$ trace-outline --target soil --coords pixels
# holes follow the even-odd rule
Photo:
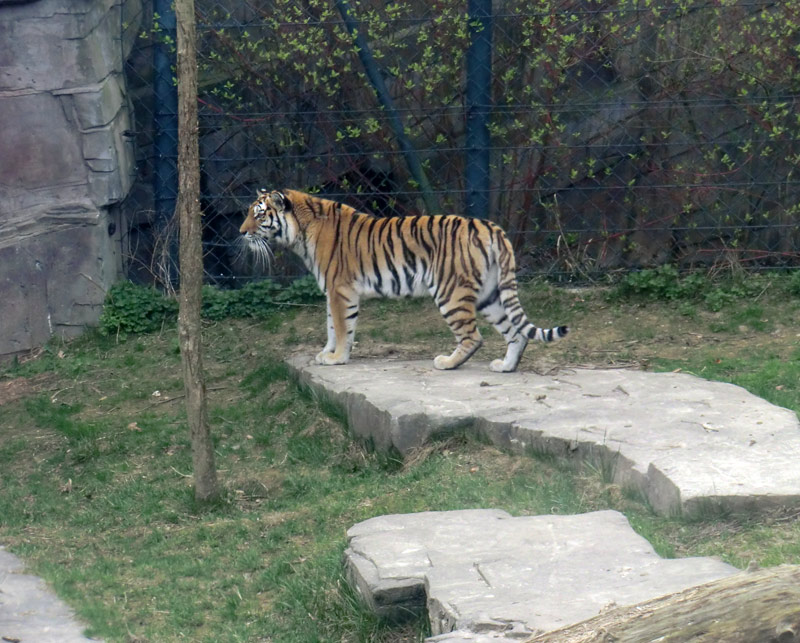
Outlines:
[[[29,378],[23,377],[19,377],[4,381],[0,379],[0,406],[42,391],[48,388],[48,384],[52,383],[53,377],[48,374],[41,374]]]

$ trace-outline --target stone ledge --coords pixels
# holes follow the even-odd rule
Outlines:
[[[318,366],[308,356],[291,358],[288,363],[301,381],[345,409],[352,432],[381,450],[395,449],[405,454],[438,434],[466,429],[502,448],[521,454],[546,453],[565,459],[584,459],[602,467],[616,483],[637,488],[657,512],[667,514],[712,510],[757,511],[786,505],[800,506],[800,425],[794,412],[771,404],[737,386],[704,380],[685,374],[613,370],[565,369],[554,375],[543,376],[532,373],[496,374],[486,364],[471,362],[454,371],[436,371],[428,361],[355,360],[345,366]]]
[[[77,621],[70,608],[52,593],[42,579],[23,573],[24,568],[20,560],[0,546],[0,633],[5,641],[16,641],[46,643],[103,643],[98,639],[89,639],[83,633],[84,626]]]
[[[386,617],[401,619],[426,608],[433,636],[428,643],[470,641],[479,642],[520,640],[584,620],[612,606],[632,605],[737,573],[737,569],[713,558],[661,559],[646,540],[634,532],[623,515],[615,511],[600,511],[582,515],[515,517],[497,509],[487,509],[381,516],[359,523],[348,530],[348,547],[345,553],[345,570],[350,583],[373,611]]]

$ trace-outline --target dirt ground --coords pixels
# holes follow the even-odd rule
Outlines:
[[[599,288],[566,289],[542,286],[522,290],[522,303],[531,321],[544,327],[567,323],[571,332],[563,341],[547,346],[530,342],[518,370],[545,374],[562,367],[662,369],[688,370],[702,376],[702,360],[735,359],[744,355],[770,355],[790,361],[800,351],[800,325],[796,323],[800,302],[778,294],[755,301],[736,302],[720,311],[709,311],[701,302],[609,301],[606,290]],[[423,298],[415,300],[370,300],[362,302],[352,359],[429,359],[453,349],[453,336],[431,301]],[[267,331],[261,322],[250,320],[226,320],[205,325],[206,366],[212,373],[230,360],[227,349],[255,365],[265,350],[294,354],[316,354],[326,341],[324,303],[291,310]],[[26,378],[4,375],[0,369],[0,405],[59,385],[57,375],[45,373]],[[487,362],[504,354],[503,339],[490,326],[482,325],[484,344],[472,359]],[[216,351],[220,328],[239,337],[243,348],[228,345],[220,352]],[[70,344],[60,346],[58,357],[71,356]],[[21,361],[36,360],[43,354],[40,350]]]
[[[0,379],[0,405],[6,404],[33,394],[38,393],[48,388],[52,383],[54,379],[52,375],[48,374],[40,374],[29,378],[21,377],[5,380]]]
[[[551,313],[544,307],[538,310],[533,301],[525,304],[528,315],[535,323],[547,326],[567,322],[571,332],[563,341],[547,346],[530,342],[519,368],[544,373],[557,366],[608,367],[650,369],[659,360],[693,361],[699,353],[723,356],[739,356],[746,352],[768,351],[789,357],[800,345],[800,327],[792,325],[791,312],[770,310],[768,302],[764,307],[764,314],[754,326],[730,320],[731,311],[712,312],[701,308],[682,312],[672,302],[606,303],[596,292],[580,289],[559,294],[558,313]],[[431,359],[439,352],[452,351],[453,339],[444,321],[432,305],[414,304],[412,309],[404,309],[404,302],[366,302],[359,317],[352,358],[415,359]],[[290,353],[316,353],[325,342],[324,312],[321,307],[319,311],[304,311],[282,325],[277,332],[284,342],[289,338]],[[483,325],[484,344],[472,359],[487,361],[503,355],[504,347],[502,340],[492,328]]]

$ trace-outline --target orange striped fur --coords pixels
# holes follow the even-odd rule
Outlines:
[[[461,365],[480,347],[482,340],[476,321],[477,312],[481,312],[504,338],[507,345],[505,358],[492,361],[491,370],[498,371],[515,371],[529,338],[549,342],[565,336],[569,330],[565,325],[543,330],[529,322],[519,302],[515,273],[516,265],[512,248],[502,229],[492,222],[450,215],[379,218],[360,212],[349,206],[292,190],[272,191],[260,190],[240,230],[252,250],[267,255],[271,243],[288,247],[301,258],[326,294],[328,342],[315,359],[319,364],[342,364],[348,361],[353,343],[360,298],[379,296],[397,297],[430,294],[456,338],[458,344],[452,354],[436,356],[434,366],[439,369],[452,369]]]

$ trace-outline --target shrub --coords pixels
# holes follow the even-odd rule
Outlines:
[[[788,281],[788,287],[789,293],[793,295],[800,296],[800,269],[792,271]]]
[[[202,317],[215,322],[227,318],[266,318],[278,309],[295,304],[306,304],[318,302],[322,299],[322,294],[312,277],[306,276],[283,286],[273,280],[263,280],[250,283],[237,290],[225,290],[210,286],[203,286]],[[99,323],[101,331],[105,334],[125,335],[135,333],[146,333],[158,330],[166,324],[173,324],[177,318],[178,304],[174,298],[168,297],[151,287],[137,286],[127,281],[116,284],[109,290]]]
[[[111,287],[107,294],[103,311],[99,321],[101,332],[108,334],[148,333],[158,330],[166,323],[174,323],[178,309],[177,301],[164,295],[154,288],[138,286],[130,282],[120,282]]]
[[[323,296],[315,280],[309,274],[292,282],[280,292],[277,298],[279,302],[289,304],[304,304],[313,303],[319,301]]]
[[[652,269],[646,269],[626,275],[614,291],[614,295],[621,297],[642,297],[660,300],[671,300],[696,298],[708,289],[708,279],[700,273],[691,273],[682,278],[674,266],[668,264]]]

